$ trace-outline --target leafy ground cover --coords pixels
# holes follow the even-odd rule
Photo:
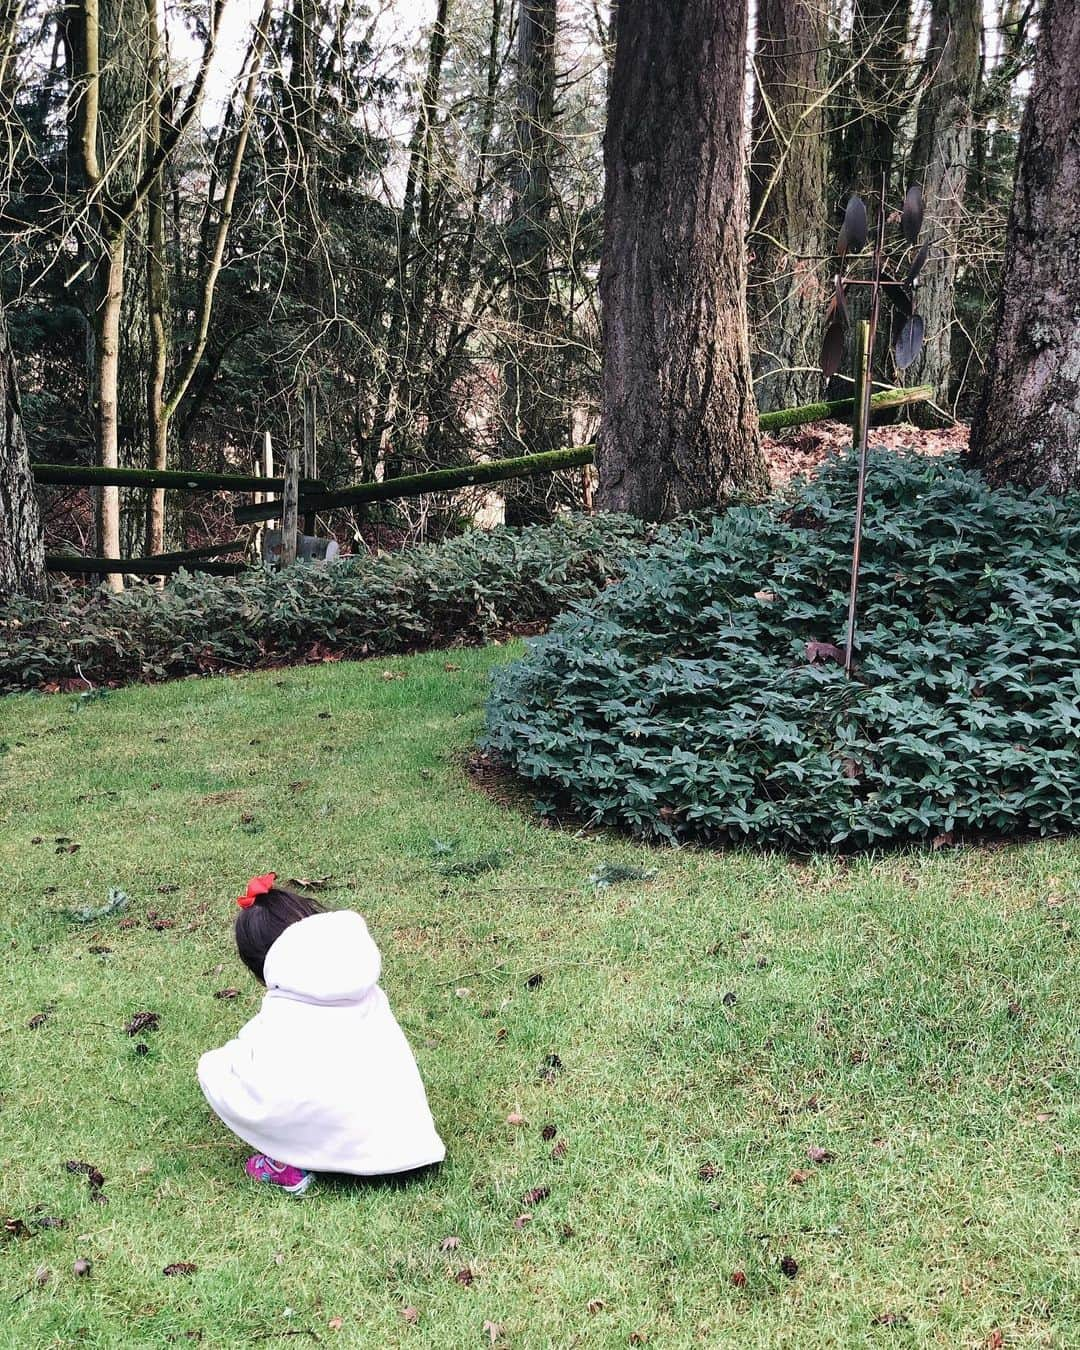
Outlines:
[[[854,456],[833,460],[786,499],[755,507],[735,507],[699,529],[671,528],[627,567],[623,579],[565,614],[499,680],[489,708],[488,744],[557,808],[566,803],[590,820],[623,826],[641,835],[809,849],[992,835],[1050,834],[1080,827],[1080,494],[1061,498],[990,487],[954,458],[875,452],[871,459],[860,585],[856,664],[850,680],[843,671],[856,475]]]
[[[1080,845],[1076,840],[843,860],[647,849],[620,838],[560,833],[500,807],[469,785],[460,762],[480,730],[487,678],[505,647],[357,665],[342,664],[130,689],[92,698],[16,696],[0,703],[0,857],[6,882],[0,900],[0,1215],[0,1345],[13,1346],[301,1345],[394,1346],[1061,1346],[1080,1341],[1075,1144]],[[252,1189],[240,1174],[244,1150],[209,1116],[193,1076],[196,1057],[253,1015],[259,994],[230,949],[233,897],[248,875],[268,868],[318,884],[326,901],[361,907],[385,953],[385,985],[416,1050],[450,1157],[441,1174],[404,1190],[323,1183],[300,1203]]]
[[[544,526],[475,530],[435,545],[415,545],[393,553],[354,556],[327,567],[297,566],[277,573],[254,568],[234,578],[182,572],[161,591],[149,583],[135,584],[117,596],[102,588],[58,589],[45,601],[13,597],[0,602],[0,692],[24,688],[76,692],[146,680],[391,654],[492,641],[510,631],[534,631],[576,601],[594,595],[646,546],[650,528],[627,516],[573,514]]]

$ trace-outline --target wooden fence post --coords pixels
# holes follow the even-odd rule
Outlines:
[[[310,479],[316,477],[316,397],[314,385],[307,381],[304,388],[303,427],[303,477]],[[304,530],[307,535],[312,536],[316,533],[316,513],[308,510],[304,519]]]
[[[285,486],[282,502],[281,544],[279,554],[279,566],[283,568],[296,562],[297,550],[299,482],[299,455],[295,441],[291,441],[287,455],[285,476]]]
[[[253,532],[250,547],[250,553],[257,564],[261,560],[264,529],[264,525],[260,521]],[[255,490],[253,494],[253,504],[260,505],[269,498],[269,494],[262,491]],[[254,476],[261,477],[261,458],[257,453],[254,459]]]
[[[264,433],[263,446],[263,465],[262,476],[268,478],[274,478],[274,459],[271,434],[267,429]],[[272,502],[274,498],[272,493],[268,492],[265,495],[265,501]],[[267,524],[271,529],[275,524],[275,519],[270,519]]]

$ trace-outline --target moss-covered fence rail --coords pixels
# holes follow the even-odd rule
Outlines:
[[[395,500],[556,472],[593,463],[594,446],[577,447],[414,474],[333,491],[318,479],[299,480],[300,509],[305,513],[322,512],[380,501]],[[285,479],[255,476],[41,464],[32,466],[37,483],[83,486],[153,487],[186,491],[284,492]],[[161,575],[187,567],[222,573],[242,571],[243,563],[211,561],[216,555],[239,551],[247,545],[241,539],[230,543],[130,560],[59,555],[46,556],[47,569],[79,575],[120,571],[135,575]],[[854,399],[847,398],[759,414],[761,430],[771,432],[833,418],[849,418],[854,412]],[[872,414],[932,399],[933,391],[928,385],[907,389],[886,389],[871,396]],[[262,521],[280,515],[283,506],[279,500],[236,506],[233,517],[238,524]]]

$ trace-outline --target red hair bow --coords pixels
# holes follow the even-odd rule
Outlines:
[[[245,909],[251,907],[259,895],[265,894],[273,888],[276,878],[276,873],[269,873],[260,876],[254,877],[248,882],[246,892],[237,899],[238,906]]]

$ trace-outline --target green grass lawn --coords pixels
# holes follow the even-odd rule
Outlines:
[[[36,1235],[0,1237],[0,1345],[120,1346],[213,1345],[550,1346],[1080,1345],[1075,1154],[1080,843],[1070,841],[847,862],[645,850],[621,839],[555,833],[494,804],[467,783],[460,761],[480,728],[487,673],[506,648],[359,665],[341,664],[111,693],[102,698],[18,697],[0,702],[1,741],[0,1209]],[[241,1172],[246,1151],[207,1111],[194,1077],[196,1058],[255,1013],[260,995],[231,946],[234,898],[250,874],[273,869],[286,878],[331,878],[324,899],[363,910],[384,953],[384,985],[416,1052],[450,1157],[441,1174],[404,1190],[321,1183],[300,1203],[252,1187]],[[65,911],[103,904],[111,885],[131,895],[128,916],[79,927]],[[604,863],[647,865],[656,877],[596,890],[588,878]],[[141,1057],[124,1024],[144,1009],[161,1015]],[[69,1158],[101,1169],[108,1205],[97,1205]],[[503,865],[469,878],[469,863],[497,851]],[[172,1262],[195,1262],[195,1274],[164,1277]],[[64,1218],[65,1228],[37,1229],[34,1215]],[[71,1274],[76,1257],[93,1261],[88,1279]]]

